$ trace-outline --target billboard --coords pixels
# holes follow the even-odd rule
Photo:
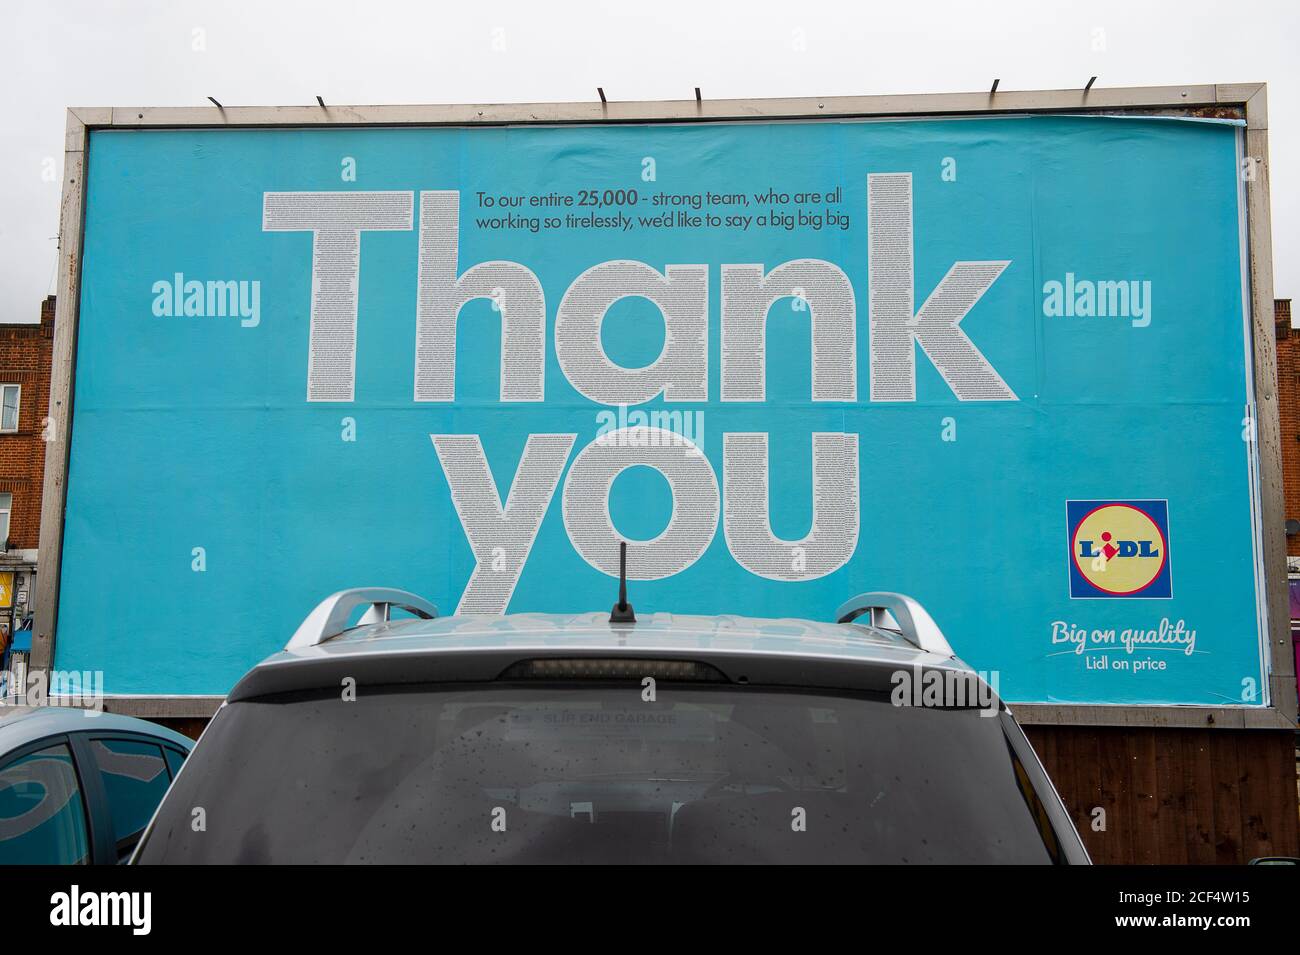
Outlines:
[[[603,610],[613,601],[619,540],[628,540],[632,599],[639,612],[825,618],[860,590],[898,590],[922,600],[964,660],[997,676],[1005,699],[1042,703],[1267,705],[1267,668],[1240,122],[1057,114],[926,119],[434,127],[91,130],[88,141],[80,301],[54,666],[102,672],[108,694],[223,694],[250,665],[279,648],[322,596],[347,587],[384,584],[426,595],[446,613]]]

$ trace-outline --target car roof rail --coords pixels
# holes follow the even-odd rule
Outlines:
[[[407,611],[422,619],[434,619],[439,615],[436,606],[418,595],[395,589],[370,587],[349,589],[335,593],[324,599],[302,622],[284,649],[295,650],[318,645],[350,629],[348,621],[353,611],[359,606],[369,606],[355,626],[359,627],[389,621],[393,606]]]
[[[922,650],[946,657],[955,657],[955,653],[938,626],[919,602],[905,595],[891,592],[870,592],[857,595],[839,607],[836,613],[836,621],[841,624],[850,623],[863,616],[868,616],[870,625],[877,628],[897,631],[907,640]]]

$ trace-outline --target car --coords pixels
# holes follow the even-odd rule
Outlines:
[[[126,861],[172,780],[194,745],[192,740],[165,727],[127,716],[65,706],[0,704],[0,864],[114,864]]]
[[[1021,729],[987,682],[957,657],[919,602],[895,593],[863,593],[842,606],[832,622],[634,612],[623,589],[612,613],[438,616],[435,605],[404,591],[364,587],[331,595],[310,613],[284,648],[246,673],[223,702],[140,842],[133,863],[1088,863],[1088,855],[1063,805]],[[204,826],[195,828],[195,807],[205,808]]]

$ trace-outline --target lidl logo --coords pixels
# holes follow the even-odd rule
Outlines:
[[[1070,597],[1075,598],[1168,598],[1172,596],[1169,556],[1168,506],[1165,500],[1136,500],[1132,501],[1067,501],[1070,554]]]

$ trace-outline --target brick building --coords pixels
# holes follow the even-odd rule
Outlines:
[[[1292,329],[1291,299],[1275,300],[1275,332],[1277,356],[1278,394],[1284,487],[1288,564],[1293,573],[1300,569],[1300,467],[1300,329]]]
[[[1300,675],[1300,329],[1292,329],[1291,299],[1275,300],[1275,331],[1277,362],[1278,399],[1286,526],[1287,566],[1289,582],[1291,628],[1297,671]],[[1300,771],[1300,737],[1297,746],[1297,766]],[[1300,693],[1300,676],[1296,690]]]
[[[42,301],[39,323],[0,323],[0,630],[5,641],[33,611],[45,450],[43,431],[49,405],[55,308],[53,295]]]

